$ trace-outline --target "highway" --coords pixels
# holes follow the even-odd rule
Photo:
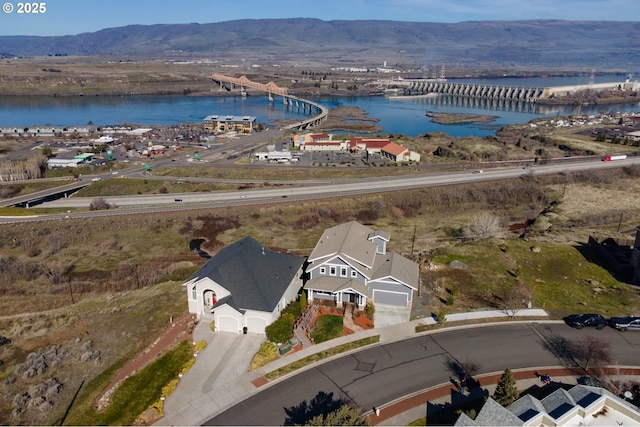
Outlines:
[[[290,181],[290,186],[282,188],[201,193],[164,194],[105,197],[108,202],[121,208],[130,207],[151,207],[165,204],[176,205],[175,199],[180,199],[183,204],[197,204],[201,207],[214,207],[224,205],[245,205],[271,203],[286,198],[294,200],[323,198],[339,196],[344,196],[436,186],[518,178],[529,175],[544,175],[636,165],[640,165],[640,156],[613,162],[594,161],[533,166],[529,167],[513,167],[489,169],[471,172],[467,171],[391,177],[338,180],[323,184],[303,185],[295,181]],[[88,208],[93,198],[70,197],[45,203],[40,206],[54,208]]]
[[[287,415],[286,410],[298,406],[305,400],[308,404],[319,392],[332,393],[333,399],[345,399],[366,410],[379,406],[432,386],[449,382],[452,374],[446,368],[447,359],[452,358],[458,361],[473,360],[480,365],[480,373],[502,372],[507,369],[546,367],[566,364],[561,359],[548,349],[548,345],[563,339],[572,340],[591,334],[608,341],[616,364],[635,366],[640,345],[640,333],[622,333],[610,328],[599,331],[593,330],[576,330],[560,323],[521,323],[517,322],[488,326],[446,329],[441,332],[421,335],[415,338],[384,345],[379,345],[314,366],[269,387],[206,422],[205,425],[284,425]]]

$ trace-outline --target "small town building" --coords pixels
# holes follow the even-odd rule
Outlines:
[[[331,141],[332,139],[332,135],[328,133],[308,133],[304,134],[299,134],[294,136],[293,139],[294,147],[298,148],[308,143],[313,143]]]
[[[396,143],[392,142],[386,145],[380,150],[380,154],[385,157],[393,161],[398,162],[414,161],[419,162],[420,160],[420,156],[418,153],[412,152],[406,147]]]
[[[215,330],[234,333],[247,332],[264,334],[267,326],[278,319],[281,312],[290,302],[295,300],[303,284],[302,278],[304,257],[272,251],[251,237],[248,236],[222,249],[208,261],[183,284],[186,288],[189,312],[195,314],[202,320],[214,321]]]
[[[243,117],[229,115],[225,116],[215,115],[209,115],[203,119],[203,125],[204,129],[215,132],[219,132],[223,133],[228,132],[237,132],[245,134],[252,133],[256,127],[256,117],[250,116],[241,116]]]
[[[315,142],[311,142],[305,143],[300,146],[300,149],[306,151],[344,151],[347,147],[347,143],[343,141],[319,141]]]
[[[84,163],[84,160],[80,158],[68,159],[51,158],[47,160],[47,165],[48,169],[52,169],[72,167],[73,168],[78,167],[79,165]]]

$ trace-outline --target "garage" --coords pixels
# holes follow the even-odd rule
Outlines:
[[[246,318],[248,332],[253,333],[265,334],[265,330],[267,323],[265,319],[256,317]]]
[[[238,319],[233,317],[227,316],[217,316],[216,319],[216,327],[218,331],[225,332],[229,332],[238,333],[241,329],[240,323]]]
[[[385,291],[383,290],[375,289],[373,293],[373,300],[374,304],[382,304],[398,306],[405,307],[407,306],[408,298],[407,294],[403,293]]]

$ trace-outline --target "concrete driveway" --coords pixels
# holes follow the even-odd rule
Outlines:
[[[238,390],[237,380],[249,371],[249,365],[252,358],[266,339],[265,335],[253,334],[237,334],[222,332],[215,333],[211,332],[208,322],[200,322],[194,331],[194,341],[206,340],[208,346],[197,355],[197,361],[187,373],[183,376],[176,389],[166,400],[164,405],[165,417],[157,424],[166,425],[192,425],[194,420],[200,420],[204,421],[214,413],[217,413],[254,392],[257,389],[250,384],[246,384],[247,390]]]
[[[411,309],[406,307],[392,306],[394,305],[375,304],[374,323],[376,329],[397,324],[410,322]]]

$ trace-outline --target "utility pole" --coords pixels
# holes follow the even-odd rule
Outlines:
[[[623,213],[620,214],[619,222],[617,230],[617,233],[621,232],[620,231],[621,224]]]
[[[412,240],[411,255],[412,256],[413,256],[414,250],[415,241],[416,235],[417,226],[415,224],[414,227],[414,231]]]

